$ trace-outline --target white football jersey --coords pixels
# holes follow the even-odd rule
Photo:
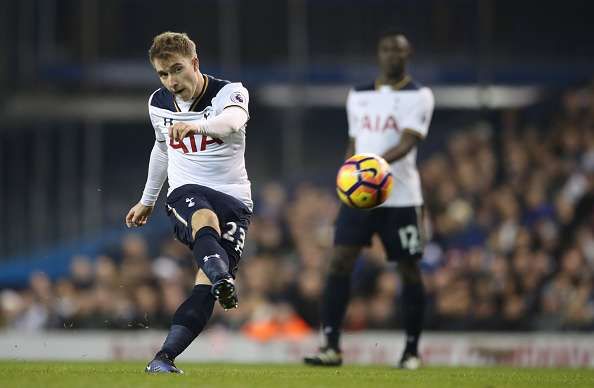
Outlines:
[[[149,99],[149,113],[157,141],[168,143],[168,195],[176,188],[186,184],[199,184],[223,192],[240,200],[251,210],[253,206],[251,195],[251,185],[246,171],[244,158],[246,130],[245,126],[241,129],[224,138],[217,139],[202,135],[195,135],[176,142],[169,138],[168,128],[177,121],[188,121],[192,122],[220,114],[228,106],[239,106],[248,113],[249,93],[241,83],[232,83],[204,75],[205,86],[200,96],[190,103],[179,102],[166,88],[161,88],[154,92]]]
[[[373,153],[381,156],[388,150],[399,143],[403,130],[415,131],[413,132],[423,139],[427,134],[434,107],[434,99],[431,90],[426,87],[420,87],[410,79],[403,87],[397,89],[387,85],[376,88],[375,85],[353,89],[349,92],[347,100],[347,112],[349,131],[349,136],[355,139],[355,153]],[[415,146],[404,158],[390,164],[394,178],[394,185],[390,197],[380,206],[396,207],[421,206],[423,201],[419,174],[416,165],[417,150]]]

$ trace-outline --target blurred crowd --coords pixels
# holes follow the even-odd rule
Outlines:
[[[425,222],[427,243],[422,265],[428,299],[425,326],[431,330],[594,330],[594,88],[567,90],[550,108],[537,112],[532,120],[529,109],[503,111],[498,120],[477,123],[452,135],[445,146],[420,163],[426,203]],[[175,310],[188,294],[194,282],[195,266],[189,250],[171,238],[155,239],[137,233],[124,236],[119,246],[106,248],[104,254],[97,257],[73,256],[70,277],[52,281],[43,273],[32,274],[29,289],[0,291],[0,327],[27,329],[57,328],[70,329],[166,329]],[[237,330],[259,340],[283,337],[294,338],[316,331],[319,325],[319,309],[338,203],[332,188],[300,183],[289,190],[276,182],[257,187],[256,208],[237,279],[241,308],[224,313],[217,305],[211,324]],[[359,258],[353,277],[352,296],[344,327],[351,331],[374,329],[397,329],[401,327],[400,284],[395,264],[386,262],[381,244],[376,240]]]

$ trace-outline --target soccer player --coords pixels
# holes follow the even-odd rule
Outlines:
[[[251,190],[244,159],[246,127],[249,116],[248,109],[249,93],[241,83],[232,83],[201,73],[195,44],[185,33],[165,32],[155,37],[149,51],[149,58],[163,86],[151,95],[148,102],[148,108],[156,139],[150,157],[147,181],[140,201],[130,209],[125,220],[127,227],[139,227],[146,224],[166,177],[169,184],[166,206],[176,238],[191,249],[198,266],[195,285],[191,294],[175,312],[169,332],[161,349],[145,369],[150,373],[184,373],[174,365],[174,359],[185,350],[204,328],[212,313],[216,299],[225,310],[237,307],[238,301],[234,281],[252,211]]]
[[[434,106],[432,91],[415,83],[405,69],[411,53],[411,46],[407,38],[399,32],[387,31],[380,36],[376,50],[381,73],[374,83],[350,90],[347,100],[347,110],[350,140],[347,152],[347,157],[360,153],[373,153],[382,156],[391,166],[395,181],[390,197],[380,207],[370,210],[358,210],[342,205],[336,221],[335,240],[322,301],[322,327],[325,343],[317,354],[303,359],[306,364],[324,366],[338,366],[342,364],[340,345],[340,332],[349,299],[351,275],[355,262],[363,246],[370,245],[373,234],[378,233],[384,246],[389,260],[397,262],[402,284],[402,300],[404,328],[406,333],[406,342],[399,366],[408,369],[419,368],[418,344],[422,326],[425,298],[419,265],[423,250],[421,215],[423,202],[419,174],[416,167],[417,145],[427,134]]]

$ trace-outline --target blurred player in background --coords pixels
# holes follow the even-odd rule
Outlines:
[[[388,260],[397,262],[402,284],[401,302],[406,340],[404,351],[399,364],[400,368],[413,369],[419,368],[418,343],[422,328],[425,296],[418,262],[423,254],[422,213],[423,201],[419,174],[416,167],[417,145],[427,134],[434,107],[434,99],[431,91],[412,80],[406,70],[406,65],[411,53],[411,46],[407,38],[399,32],[389,31],[380,35],[377,52],[380,74],[374,83],[350,90],[347,101],[347,110],[350,140],[346,157],[361,153],[373,153],[382,156],[391,166],[395,180],[391,196],[380,207],[370,210],[358,210],[342,205],[336,222],[335,241],[322,302],[322,327],[325,343],[317,354],[303,359],[306,364],[324,366],[338,366],[342,364],[342,357],[339,343],[341,327],[349,301],[352,271],[363,246],[370,245],[372,236],[377,233],[383,243]]]
[[[152,211],[164,181],[168,178],[167,212],[171,220],[176,238],[192,250],[198,267],[194,290],[174,314],[169,333],[161,349],[145,369],[150,373],[182,373],[174,364],[174,359],[188,347],[204,328],[213,311],[215,300],[225,309],[236,308],[238,301],[234,281],[252,211],[251,189],[244,162],[246,124],[249,118],[248,108],[249,94],[241,83],[231,83],[201,73],[195,44],[186,34],[166,32],[155,37],[149,52],[149,58],[163,85],[149,97],[148,108],[156,139],[150,157],[147,180],[141,200],[130,209],[126,217],[127,227],[139,227],[145,224]]]

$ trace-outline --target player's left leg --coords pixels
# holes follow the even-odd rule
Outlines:
[[[194,288],[191,294],[180,306],[174,314],[169,332],[161,349],[145,370],[150,373],[184,373],[174,365],[174,361],[203,330],[212,314],[216,297],[224,308],[237,306],[237,299],[232,275],[236,270],[249,220],[249,212],[242,204],[232,203],[229,207],[236,212],[223,209],[222,213],[226,213],[222,220],[230,220],[238,231],[234,234],[226,231],[227,239],[236,242],[231,251],[221,240],[221,232],[218,217],[213,209],[218,204],[206,197],[212,190],[192,185],[173,192],[168,199],[168,213],[173,223],[177,239],[192,249],[199,267]]]
[[[192,249],[199,268],[196,278],[196,284],[191,294],[180,306],[174,314],[169,332],[161,349],[147,366],[146,371],[150,373],[184,373],[174,365],[175,358],[184,351],[203,330],[211,316],[216,298],[225,309],[234,308],[238,305],[234,282],[229,270],[229,259],[227,253],[220,243],[220,229],[218,219],[215,213],[207,208],[196,210],[191,216],[191,233],[193,240]]]
[[[194,256],[199,268],[196,278],[196,284],[190,296],[178,309],[174,315],[171,328],[160,353],[167,355],[169,359],[173,360],[186,349],[195,338],[199,335],[206,325],[212,314],[215,299],[218,299],[222,307],[226,309],[237,307],[237,299],[234,282],[232,276],[229,272],[229,259],[227,253],[220,243],[220,230],[217,216],[212,210],[204,208],[196,211],[191,215],[191,228],[194,241],[192,245]]]
[[[402,282],[401,302],[403,321],[406,337],[405,347],[399,365],[400,367],[406,369],[417,369],[420,365],[420,360],[418,352],[418,346],[419,340],[422,330],[425,305],[425,293],[418,259],[409,258],[398,261],[398,269]]]
[[[211,283],[202,270],[199,270],[196,276],[196,282],[191,294],[178,308],[173,317],[169,332],[160,350],[146,368],[146,372],[151,373],[184,373],[174,365],[174,361],[177,356],[182,353],[203,330],[211,316],[214,308],[215,298],[211,292]]]
[[[400,303],[402,307],[403,325],[406,336],[406,340],[399,366],[406,369],[417,369],[420,365],[418,350],[419,341],[422,330],[425,305],[425,295],[419,263],[423,253],[424,242],[421,215],[422,211],[421,207],[402,207],[400,208],[385,208],[380,235],[390,261],[398,261],[398,270],[402,283]]]

